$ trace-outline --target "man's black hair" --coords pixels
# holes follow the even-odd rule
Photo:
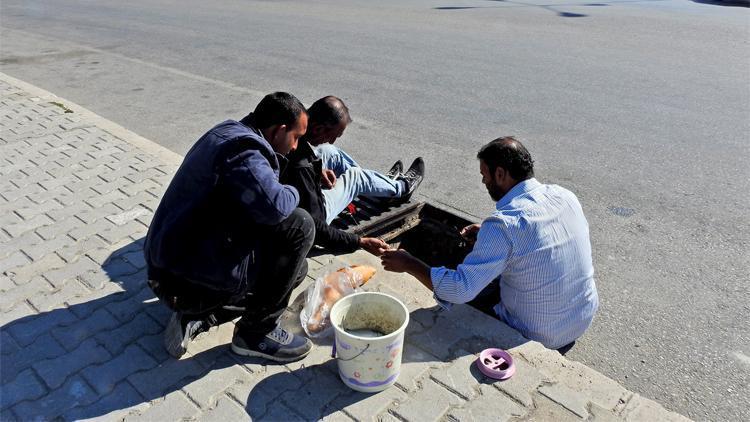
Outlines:
[[[304,105],[293,95],[285,92],[275,92],[265,96],[258,104],[253,113],[242,119],[241,123],[251,125],[258,129],[265,129],[275,125],[286,125],[288,130],[294,128],[301,114],[306,112]]]
[[[527,149],[514,137],[509,136],[495,139],[482,147],[477,154],[477,158],[481,160],[488,166],[490,173],[494,175],[497,168],[501,167],[510,173],[511,177],[518,181],[522,181],[534,177],[533,160]]]
[[[310,123],[330,127],[335,126],[342,122],[349,124],[352,120],[350,116],[348,108],[340,98],[333,96],[326,96],[314,102],[307,111]]]

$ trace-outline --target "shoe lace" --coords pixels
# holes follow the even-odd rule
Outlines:
[[[286,344],[290,336],[290,332],[289,334],[286,330],[279,328],[277,328],[267,335],[269,336],[268,337],[273,340],[279,343]]]
[[[408,183],[410,183],[414,182],[420,178],[420,176],[417,172],[413,170],[410,170],[405,173],[401,174],[400,178]]]

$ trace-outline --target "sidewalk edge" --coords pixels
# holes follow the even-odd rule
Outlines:
[[[57,100],[76,114],[91,121],[95,125],[114,136],[121,139],[146,152],[154,155],[163,160],[168,164],[179,165],[183,160],[183,156],[172,151],[121,126],[104,117],[93,112],[84,107],[56,95],[43,89],[20,80],[4,73],[0,71],[0,80],[27,92],[44,100]]]

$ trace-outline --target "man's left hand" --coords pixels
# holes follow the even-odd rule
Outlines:
[[[361,247],[373,255],[380,256],[384,250],[387,250],[390,246],[382,240],[378,238],[374,238],[362,237],[359,242],[359,246]]]
[[[381,261],[385,270],[399,273],[408,272],[416,260],[410,253],[402,249],[397,250],[384,250],[381,256]]]
[[[324,189],[331,189],[335,185],[336,181],[336,176],[333,170],[327,169],[323,169],[321,176],[321,184]]]

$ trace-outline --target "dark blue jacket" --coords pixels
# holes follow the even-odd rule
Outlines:
[[[281,164],[287,160],[274,152],[259,130],[236,121],[229,120],[217,125],[200,138],[187,154],[165,193],[150,225],[143,251],[149,268],[149,277],[156,279],[171,276],[182,279],[220,291],[236,294],[246,288],[253,264],[254,251],[262,241],[254,229],[258,224],[269,225],[277,224],[289,216],[298,205],[299,195],[295,188],[279,183]]]

